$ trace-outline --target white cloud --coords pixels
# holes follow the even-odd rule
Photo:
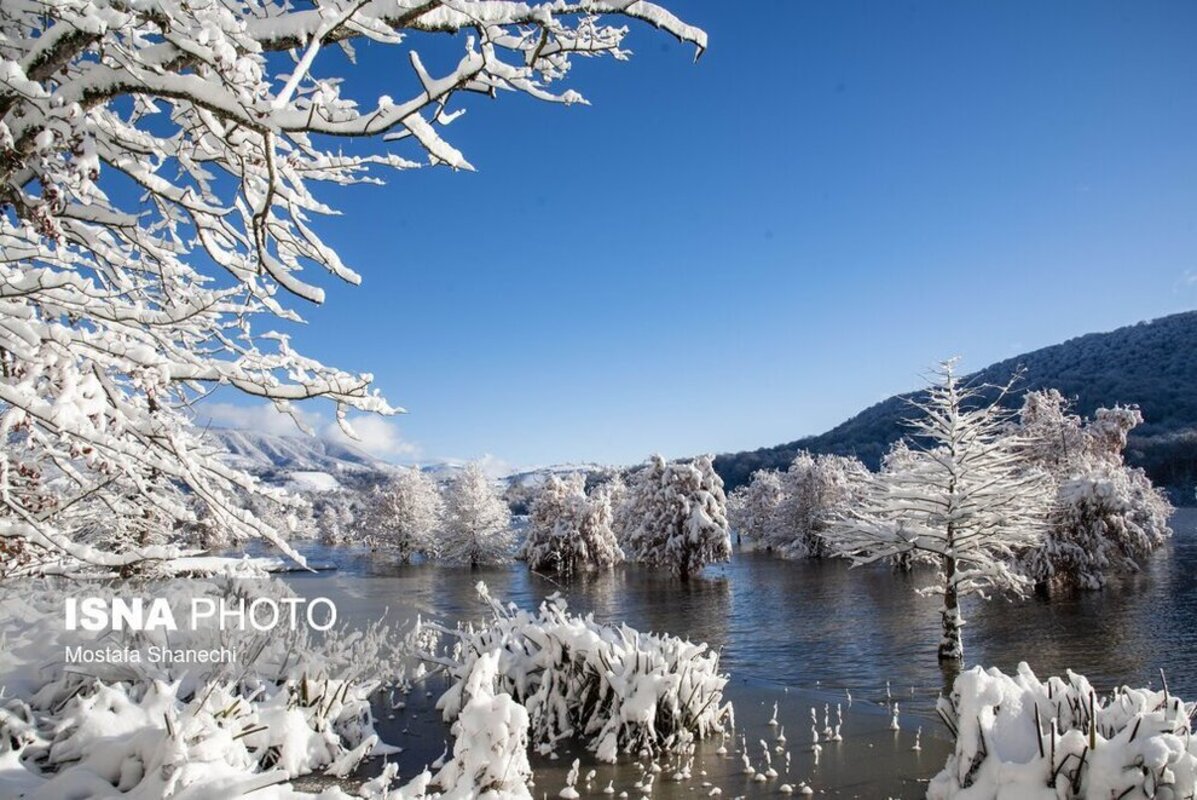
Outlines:
[[[487,476],[493,479],[506,477],[514,473],[523,471],[522,467],[489,453],[485,453],[478,457],[469,459],[461,458],[449,458],[440,463],[454,467],[461,467],[468,463],[477,463]]]
[[[394,418],[367,415],[351,416],[348,422],[359,438],[355,440],[346,435],[329,415],[298,408],[294,411],[304,426],[324,440],[352,446],[382,460],[410,460],[419,457],[420,447],[404,439]],[[270,403],[251,406],[244,406],[220,402],[202,403],[197,409],[198,424],[252,431],[274,435],[305,435],[290,416],[281,413]]]
[[[281,413],[271,404],[263,404],[252,406],[242,406],[220,402],[205,402],[197,408],[198,423],[202,426],[209,424],[219,427],[254,431],[274,435],[302,435],[303,431],[290,416]],[[313,430],[318,428],[322,422],[321,415],[302,410],[296,410],[296,414],[304,425]]]
[[[327,423],[320,431],[321,437],[328,440],[354,446],[376,457],[388,460],[401,459],[408,460],[418,458],[421,449],[416,445],[403,439],[398,426],[392,418],[370,415],[363,415],[349,419],[349,424],[359,439],[354,440],[347,436],[335,421]]]

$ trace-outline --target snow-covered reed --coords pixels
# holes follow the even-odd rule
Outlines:
[[[496,648],[475,658],[460,687],[463,702],[452,728],[454,738],[453,757],[430,782],[442,790],[441,800],[473,800],[480,797],[490,800],[532,800],[528,785],[532,775],[528,754],[529,713],[507,693],[494,691],[500,680],[501,651]],[[405,789],[410,796],[413,788],[422,784],[421,776]]]
[[[577,736],[602,761],[613,762],[619,752],[651,755],[682,750],[694,741],[725,730],[732,720],[731,706],[722,701],[727,677],[719,672],[719,656],[706,645],[667,635],[639,632],[625,625],[602,625],[587,617],[568,613],[565,601],[554,594],[535,613],[498,603],[480,582],[478,591],[491,610],[491,620],[481,627],[435,628],[448,637],[448,653],[425,652],[425,657],[444,666],[453,684],[437,702],[447,721],[457,719],[466,703],[468,682],[479,659],[497,651],[496,691],[508,693],[528,710],[533,745],[548,752],[560,741]]]
[[[951,697],[940,699],[940,715],[956,737],[955,750],[942,771],[931,782],[927,795],[931,800],[997,798],[1044,800],[1188,798],[1197,793],[1197,746],[1191,738],[1191,719],[1197,707],[1163,690],[1120,688],[1107,696],[1098,696],[1085,677],[1069,671],[1066,678],[1053,677],[1041,682],[1024,662],[1013,677],[994,669],[973,668],[957,677]]]
[[[22,795],[32,800],[73,797],[185,798],[233,798],[264,787],[274,787],[258,797],[301,797],[286,785],[291,779],[316,772],[344,778],[367,756],[391,751],[376,736],[370,698],[386,675],[402,678],[397,656],[408,648],[391,629],[379,624],[363,631],[330,632],[316,641],[304,632],[269,637],[211,629],[171,632],[171,648],[231,647],[239,653],[236,664],[174,666],[147,661],[118,664],[64,664],[64,646],[87,644],[82,633],[65,632],[60,619],[64,591],[52,584],[30,583],[0,600],[4,637],[0,652],[0,719],[0,796]],[[156,586],[155,594],[167,597],[225,596],[248,592],[278,598],[288,591],[279,581],[189,581]],[[136,651],[160,643],[151,632],[110,632],[105,640],[111,649]],[[95,584],[87,590],[101,596],[106,590]]]

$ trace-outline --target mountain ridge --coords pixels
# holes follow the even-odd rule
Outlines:
[[[1005,383],[1018,368],[1026,370],[1009,404],[1018,406],[1025,391],[1054,387],[1074,401],[1074,412],[1090,417],[1098,407],[1136,404],[1143,413],[1145,423],[1132,433],[1127,450],[1128,463],[1144,468],[1156,483],[1168,489],[1176,503],[1194,504],[1193,491],[1197,481],[1197,311],[1187,311],[1122,327],[1109,332],[1089,333],[992,364],[967,376],[966,380],[992,384]],[[908,400],[918,397],[920,390],[894,395],[867,408],[824,433],[750,451],[720,454],[714,464],[729,490],[747,482],[754,470],[786,467],[799,450],[857,456],[874,470],[888,446],[907,432],[900,422],[910,415]]]

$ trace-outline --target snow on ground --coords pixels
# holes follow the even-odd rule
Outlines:
[[[976,667],[957,677],[951,697],[941,699],[940,714],[956,734],[955,752],[928,788],[930,800],[1144,800],[1148,798],[1189,798],[1197,791],[1197,745],[1191,738],[1191,718],[1197,710],[1197,704],[1185,702],[1163,690],[1120,688],[1108,696],[1098,696],[1085,677],[1069,671],[1066,678],[1053,677],[1041,682],[1024,662],[1014,676]]]
[[[308,492],[326,492],[335,491],[341,488],[341,483],[332,475],[324,471],[300,470],[288,473],[285,488],[293,491]]]

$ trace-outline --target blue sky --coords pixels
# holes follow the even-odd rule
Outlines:
[[[671,456],[756,448],[823,431],[885,396],[916,386],[926,365],[958,353],[970,369],[1041,345],[1197,307],[1197,3],[835,2],[675,0],[669,7],[710,34],[710,51],[696,64],[689,49],[647,26],[633,27],[631,62],[578,61],[571,81],[594,105],[566,108],[511,96],[460,101],[469,112],[444,132],[479,170],[472,174],[433,168],[388,176],[388,186],[324,192],[345,214],[319,227],[365,280],[358,289],[327,282],[328,303],[304,310],[309,323],[294,339],[310,354],[349,369],[373,371],[384,394],[411,412],[375,435],[392,437],[380,453],[424,460],[492,455],[517,465],[586,460],[629,463],[657,450]],[[369,47],[349,83],[364,97],[394,93],[388,76],[408,72],[404,51]],[[460,50],[445,42],[420,48],[431,64]]]

